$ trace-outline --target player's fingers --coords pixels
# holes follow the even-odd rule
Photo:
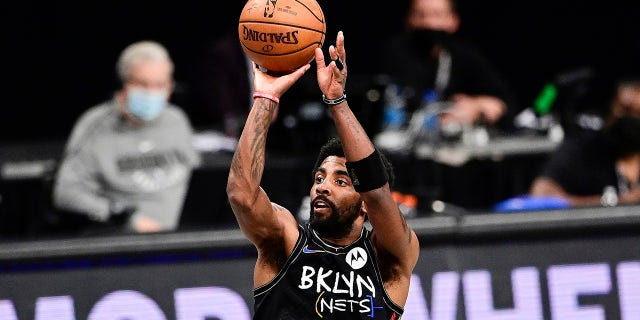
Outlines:
[[[310,67],[310,64],[306,64],[299,68],[294,72],[292,74],[295,79],[298,79],[303,76]]]
[[[317,69],[320,69],[325,67],[324,55],[321,48],[316,48],[315,51],[315,58]]]
[[[336,43],[336,49],[338,56],[340,56],[342,58],[343,62],[346,61],[346,53],[344,43],[344,33],[341,31],[339,31],[337,36]]]

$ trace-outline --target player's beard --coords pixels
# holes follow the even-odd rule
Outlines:
[[[319,195],[315,199],[311,200],[309,221],[312,228],[321,235],[328,238],[340,238],[348,234],[352,230],[353,224],[356,219],[360,214],[362,204],[362,200],[360,199],[352,206],[339,210],[337,206],[323,195]],[[331,209],[331,214],[323,219],[320,219],[314,214],[313,201],[320,199],[328,205]]]

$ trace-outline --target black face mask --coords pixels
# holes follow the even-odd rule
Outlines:
[[[440,30],[423,29],[421,30],[413,30],[410,35],[413,44],[418,51],[425,53],[430,53],[434,46],[438,44],[446,46],[450,41],[451,35],[447,32]]]
[[[624,116],[615,120],[606,130],[606,132],[612,140],[615,148],[616,156],[625,156],[636,152],[640,152],[640,117],[628,116]]]

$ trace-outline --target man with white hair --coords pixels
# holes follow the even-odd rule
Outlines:
[[[55,181],[53,193],[54,206],[62,211],[76,213],[87,217],[98,225],[116,227],[131,232],[154,232],[175,230],[178,225],[183,203],[193,168],[199,165],[200,159],[191,142],[193,131],[190,121],[183,110],[169,102],[174,86],[173,75],[174,65],[166,49],[159,43],[152,41],[141,41],[130,45],[123,50],[117,62],[117,72],[122,86],[111,99],[85,111],[75,124],[65,150]]]

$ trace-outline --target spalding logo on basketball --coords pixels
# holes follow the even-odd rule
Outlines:
[[[243,49],[247,56],[258,65],[273,73],[289,73],[313,60],[315,48],[322,47],[325,37],[326,25],[322,9],[315,0],[249,0],[245,5],[240,15],[238,28],[239,38]]]

